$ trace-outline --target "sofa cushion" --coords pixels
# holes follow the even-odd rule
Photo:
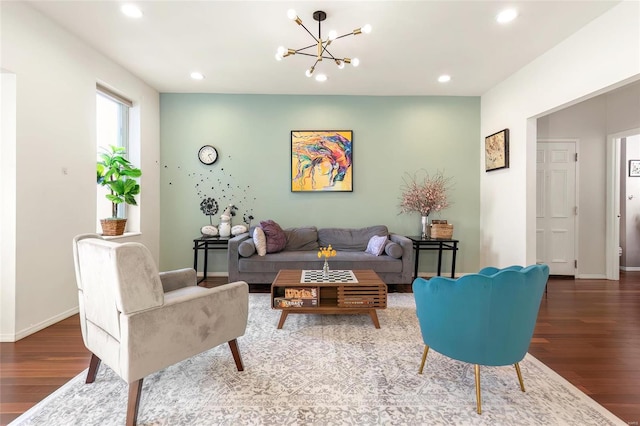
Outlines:
[[[384,250],[387,255],[396,259],[398,259],[402,257],[403,253],[403,251],[402,247],[398,244],[394,242],[390,241],[388,241],[385,246]]]
[[[259,227],[255,227],[253,234],[253,239],[255,246],[257,252],[259,256],[266,256],[266,238],[263,229]]]
[[[388,238],[385,234],[385,236],[375,236],[371,237],[366,248],[365,252],[373,255],[378,256],[382,254],[384,250],[387,240],[388,242]]]
[[[238,270],[242,273],[264,273],[268,272],[275,273],[283,269],[322,269],[323,260],[318,258],[314,251],[285,251],[268,254],[264,257],[254,256],[247,258],[239,258],[238,263]],[[402,262],[389,256],[380,256],[376,257],[366,253],[364,251],[354,252],[339,251],[335,257],[331,257],[328,261],[331,269],[336,270],[369,269],[373,270],[378,273],[398,273],[402,272]]]
[[[388,236],[388,230],[386,226],[382,225],[362,228],[323,228],[318,230],[318,241],[320,246],[324,247],[331,245],[335,250],[342,251],[357,251],[364,252],[371,237],[376,236]]]
[[[287,240],[286,241],[286,236],[279,224],[272,220],[268,220],[264,221],[260,221],[260,225],[263,230],[266,237],[266,253],[276,253],[283,250],[285,248]]]
[[[253,239],[248,239],[241,242],[238,247],[238,252],[240,256],[245,257],[249,257],[256,253],[256,248]]]
[[[284,230],[286,237],[286,245],[284,250],[288,251],[303,250],[301,251],[316,250],[319,248],[318,241],[318,231],[316,227],[300,227],[296,228],[289,228]]]

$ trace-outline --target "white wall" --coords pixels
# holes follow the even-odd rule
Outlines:
[[[488,173],[481,171],[481,243],[481,266],[492,265],[501,267],[513,264],[530,264],[535,262],[535,179],[536,117],[543,115],[598,94],[614,86],[621,85],[640,78],[640,2],[631,1],[621,3],[587,25],[577,32],[483,95],[481,101],[482,146],[484,147],[484,137],[504,128],[510,128],[510,168]],[[484,170],[484,157],[481,155],[481,170]]]
[[[1,284],[15,288],[15,330],[0,330],[3,340],[19,339],[76,312],[78,305],[71,246],[73,235],[95,231],[96,197],[95,169],[96,153],[96,82],[105,83],[133,100],[140,110],[140,166],[142,170],[140,206],[142,236],[133,237],[148,246],[157,261],[159,257],[159,93],[126,70],[100,54],[25,3],[19,2],[1,2],[2,48],[1,54],[2,68],[16,75],[17,82],[16,149],[16,236],[15,247],[3,239],[3,250],[16,250],[15,281]],[[2,310],[11,309],[11,300],[2,299]]]
[[[0,136],[1,140],[0,147],[0,199],[3,203],[0,212],[0,342],[4,331],[15,330],[15,271],[16,259],[15,255],[16,237],[15,232],[16,214],[16,175],[15,160],[16,138],[16,75],[11,73],[0,71]]]
[[[537,139],[578,139],[579,157],[577,172],[579,212],[578,217],[578,261],[577,278],[606,278],[605,250],[606,228],[605,218],[606,176],[606,151],[607,135],[614,134],[633,128],[640,128],[640,83],[634,83],[608,93],[590,99],[537,119]]]

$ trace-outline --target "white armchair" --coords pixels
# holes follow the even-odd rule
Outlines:
[[[248,284],[240,281],[210,289],[196,286],[196,273],[192,268],[159,273],[149,250],[140,243],[117,243],[105,240],[95,234],[84,234],[74,237],[73,245],[82,334],[85,345],[93,353],[85,383],[93,383],[101,360],[129,384],[129,392],[126,425],[136,425],[143,377],[228,341],[238,371],[244,370],[236,339],[245,333],[248,314]]]

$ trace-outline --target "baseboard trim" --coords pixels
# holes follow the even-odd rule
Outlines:
[[[41,330],[47,327],[63,320],[79,312],[79,307],[77,306],[68,310],[43,321],[37,324],[31,326],[16,333],[13,340],[9,340],[9,342],[13,341],[14,342],[24,338]]]
[[[640,271],[640,267],[630,267],[620,266],[620,270],[622,271],[629,272]]]
[[[0,343],[11,343],[16,341],[15,336],[15,334],[0,334]]]
[[[228,273],[226,272],[207,272],[207,277],[228,277]],[[199,277],[203,277],[205,273],[201,272],[197,272],[197,276]]]
[[[605,280],[607,279],[606,275],[602,274],[576,274],[576,279],[592,279]]]

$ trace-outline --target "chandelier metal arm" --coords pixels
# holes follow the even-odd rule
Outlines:
[[[299,49],[295,49],[295,54],[303,55],[307,56],[318,57],[318,55],[316,54],[312,54],[303,52],[303,51],[311,48],[315,48],[318,46],[318,42],[316,43]],[[322,53],[326,52],[329,56],[328,57],[323,55],[321,56],[325,59],[330,59],[335,60],[341,58],[335,58],[333,54],[329,52],[327,48],[328,44],[323,43],[323,46]]]
[[[360,33],[349,32],[349,33],[344,34],[336,37],[334,40],[337,40],[348,36],[360,34]]]
[[[331,55],[331,51],[330,53],[327,48],[328,44],[325,44],[322,51],[324,54],[325,52],[329,55],[330,59],[335,60],[337,60],[336,59],[332,53]],[[323,55],[322,56],[323,58],[327,58]]]
[[[309,31],[303,23],[300,23],[300,27],[301,25],[305,30],[316,42],[316,43],[319,42],[319,36],[317,39],[316,37],[313,33]]]
[[[323,59],[339,60],[341,61],[345,59],[343,58],[337,58],[333,56],[322,56]],[[317,55],[308,53],[300,52],[295,53],[297,54],[312,57],[317,58]]]

